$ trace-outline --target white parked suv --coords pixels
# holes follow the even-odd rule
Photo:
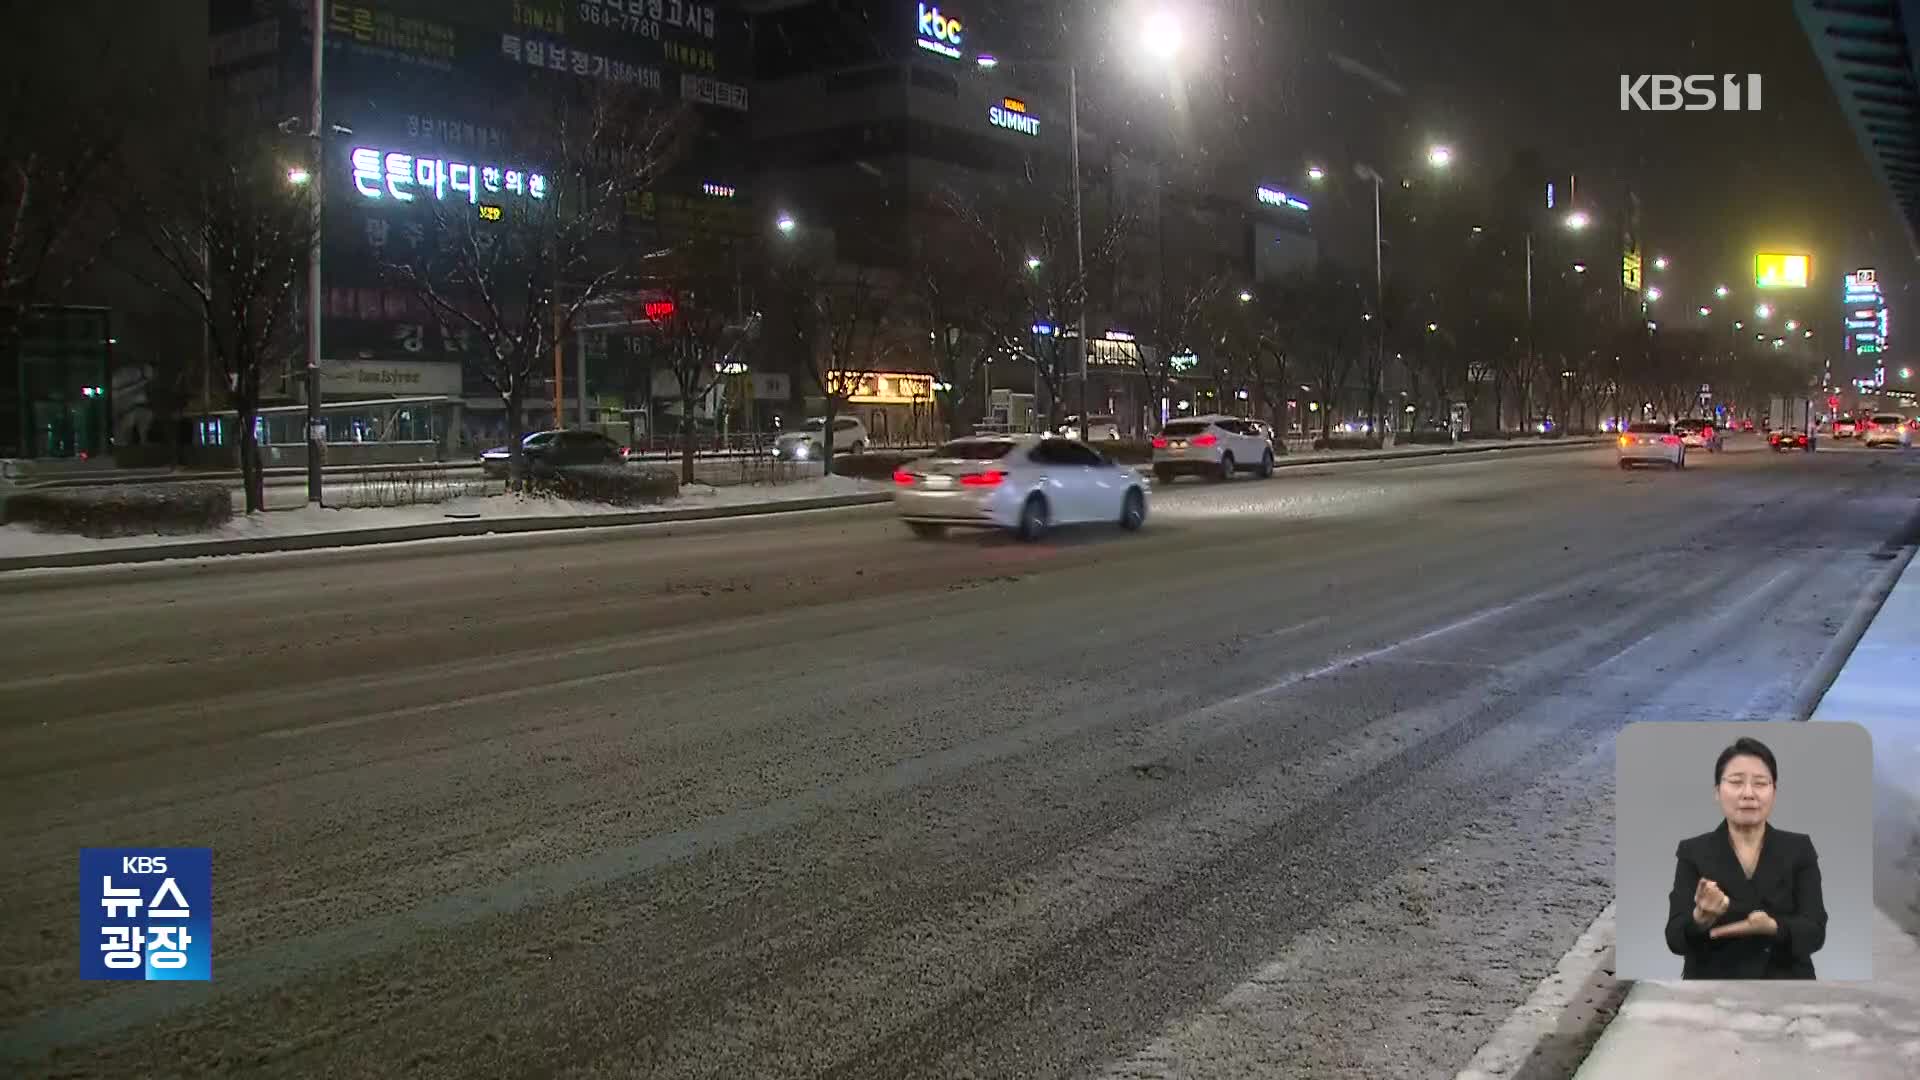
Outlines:
[[[1238,472],[1253,472],[1262,477],[1271,476],[1274,468],[1275,450],[1270,430],[1259,422],[1233,417],[1213,415],[1170,421],[1153,441],[1153,468],[1156,479],[1165,484],[1182,474],[1197,474],[1220,480],[1230,479]]]
[[[1866,447],[1891,446],[1903,449],[1912,446],[1913,426],[1905,415],[1885,413],[1872,416],[1860,427],[1859,435]]]
[[[1087,424],[1087,435],[1090,442],[1118,441],[1120,437],[1119,427],[1115,418],[1109,415],[1090,415]],[[1077,439],[1080,434],[1080,421],[1077,415],[1067,416],[1057,431],[1061,437]]]
[[[784,460],[817,460],[824,452],[825,419],[817,417],[809,420],[799,428],[781,434],[776,438],[773,455]],[[861,420],[850,416],[837,416],[834,421],[833,446],[836,453],[862,453],[868,446],[868,434]]]

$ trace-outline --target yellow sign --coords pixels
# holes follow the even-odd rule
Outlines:
[[[1622,271],[1622,283],[1625,289],[1632,291],[1639,291],[1641,287],[1642,258],[1638,252],[1630,251],[1623,254]]]
[[[934,377],[930,374],[914,373],[858,373],[828,372],[828,382],[836,387],[852,387],[848,401],[864,404],[911,404],[929,401],[932,397]]]
[[[1810,278],[1810,256],[1802,254],[1770,253],[1763,252],[1755,255],[1755,283],[1758,288],[1764,289],[1807,288]]]

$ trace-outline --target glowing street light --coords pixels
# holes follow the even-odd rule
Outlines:
[[[1310,180],[1317,182],[1324,180],[1327,171],[1322,167],[1318,165],[1310,165],[1307,171],[1307,174]]]
[[[1164,8],[1155,11],[1148,16],[1144,29],[1143,40],[1148,52],[1157,59],[1170,60],[1181,49],[1184,39],[1184,22],[1172,11]]]
[[[1584,229],[1592,223],[1589,215],[1582,211],[1573,211],[1566,216],[1565,222],[1568,228],[1576,230]]]
[[[1700,306],[1697,310],[1699,315],[1702,317],[1710,316],[1712,312],[1712,308],[1705,306]]]
[[[1729,295],[1729,290],[1724,284],[1716,287],[1715,292],[1715,297],[1723,299]]]
[[[1763,321],[1770,318],[1773,313],[1772,309],[1769,305],[1762,303],[1755,308],[1755,314],[1757,318]]]
[[[1574,271],[1578,273],[1585,273],[1587,270],[1587,265],[1582,262],[1575,262],[1573,266]]]
[[[1646,299],[1651,302],[1659,300],[1662,295],[1661,290],[1656,287],[1650,287],[1645,290]]]
[[[784,234],[790,235],[797,229],[797,223],[794,218],[787,214],[783,214],[776,220],[776,226],[779,231]]]
[[[287,170],[287,178],[290,183],[297,186],[304,186],[311,181],[311,173],[306,167],[296,166]]]
[[[1655,257],[1653,264],[1654,269],[1663,271],[1668,269],[1669,261],[1665,256]]]
[[[1029,270],[1036,270],[1041,267],[1042,261],[1037,257],[1029,256],[1026,261],[1026,265]]]
[[[1243,303],[1252,302],[1253,296],[1250,291],[1242,290],[1238,295],[1238,299]]]
[[[1800,329],[1797,320],[1788,320],[1785,324],[1785,328],[1789,333]]]
[[[1899,377],[1903,380],[1910,380],[1912,377],[1912,369],[1909,367],[1902,367],[1899,372]]]
[[[1449,146],[1442,145],[1434,145],[1428,151],[1428,163],[1435,168],[1446,168],[1452,161],[1452,152]]]
[[[1438,331],[1439,328],[1436,322],[1429,322],[1426,327],[1427,331],[1431,333]]]
[[[982,55],[977,58],[976,64],[983,69],[992,69],[998,67],[998,62],[997,58],[991,55]]]

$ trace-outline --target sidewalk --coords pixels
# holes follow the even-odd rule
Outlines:
[[[1687,1077],[1691,1080],[1747,1080],[1755,1076],[1779,1078],[1830,1077],[1840,1080],[1909,1080],[1920,1075],[1920,703],[1920,560],[1911,560],[1811,716],[1811,722],[1856,722],[1872,733],[1875,776],[1875,940],[1872,982],[1637,983],[1578,1073],[1577,1080],[1640,1080],[1658,1077]]]

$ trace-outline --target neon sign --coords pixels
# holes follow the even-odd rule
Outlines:
[[[960,59],[964,29],[961,20],[944,16],[937,4],[929,5],[922,0],[918,5],[918,47],[951,59]]]
[[[1278,207],[1285,207],[1304,212],[1309,210],[1309,204],[1283,191],[1262,186],[1256,192],[1258,201],[1263,204]]]
[[[513,194],[544,201],[548,192],[548,181],[542,174],[506,169],[492,165],[478,166],[473,164],[360,147],[351,150],[350,161],[355,191],[368,200],[390,199],[398,203],[410,203],[419,195],[430,195],[437,201],[444,201],[450,189],[456,199],[464,194],[472,204],[478,204],[481,195]]]
[[[1023,101],[1009,97],[1003,99],[1002,104],[991,107],[989,111],[989,120],[993,125],[1035,137],[1039,135],[1039,120],[1027,115],[1027,106]]]
[[[736,188],[732,186],[719,184],[707,181],[703,186],[703,193],[709,197],[722,198],[733,198],[737,193]]]

